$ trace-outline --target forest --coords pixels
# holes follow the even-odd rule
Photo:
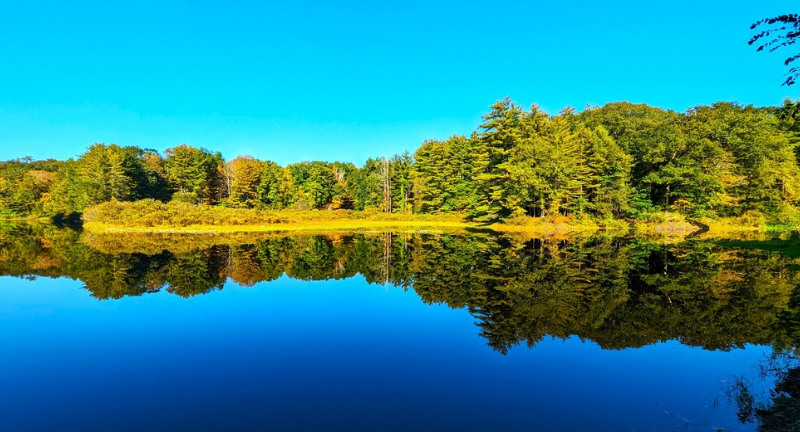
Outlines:
[[[527,110],[507,98],[494,104],[472,135],[425,141],[415,152],[369,159],[360,166],[347,162],[307,161],[283,165],[243,155],[226,161],[220,153],[184,144],[160,151],[130,146],[96,143],[76,158],[64,161],[23,158],[0,163],[0,219],[31,218],[74,218],[96,204],[113,201],[183,202],[204,206],[273,210],[349,210],[407,214],[461,214],[473,221],[495,221],[527,216],[607,219],[638,218],[657,212],[672,212],[695,218],[747,217],[752,220],[799,224],[800,180],[800,102],[785,100],[781,106],[759,108],[726,102],[695,107],[682,113],[641,104],[620,102],[586,108],[581,112],[568,108],[553,116],[534,105]]]

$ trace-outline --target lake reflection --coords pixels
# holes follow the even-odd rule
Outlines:
[[[735,245],[690,241],[668,246],[642,240],[520,241],[488,234],[371,234],[228,239],[211,237],[95,236],[47,227],[0,230],[0,274],[23,278],[0,278],[0,430],[564,430],[755,430],[753,423],[740,424],[720,389],[731,375],[746,374],[773,348],[790,349],[798,342],[798,274],[793,253],[752,243]]]

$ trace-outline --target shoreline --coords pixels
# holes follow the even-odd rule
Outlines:
[[[502,234],[515,235],[528,235],[559,236],[607,233],[618,236],[684,238],[692,237],[707,238],[719,238],[737,234],[778,233],[791,230],[772,230],[769,226],[749,227],[726,224],[718,224],[702,227],[688,221],[648,222],[619,220],[613,225],[599,225],[591,221],[587,223],[573,223],[544,221],[524,224],[512,223],[499,223],[485,224],[467,221],[339,219],[319,221],[230,225],[218,225],[196,224],[184,226],[173,225],[137,226],[126,226],[101,222],[88,222],[83,225],[83,231],[100,234],[140,234],[144,233],[163,234],[222,234],[316,232],[323,233],[387,231],[415,232],[462,231],[490,231]]]
[[[437,221],[436,222],[411,220],[407,221],[383,220],[336,220],[330,221],[299,223],[273,223],[257,225],[195,225],[181,226],[169,225],[124,227],[110,224],[93,222],[85,223],[83,227],[85,231],[95,233],[122,233],[201,234],[248,233],[273,232],[324,231],[361,231],[382,228],[394,228],[399,229],[417,228],[417,230],[466,229],[474,229],[483,228],[480,224],[469,222]]]
[[[320,233],[378,232],[427,232],[480,231],[525,238],[548,237],[587,237],[596,235],[618,237],[662,238],[673,240],[695,238],[733,238],[778,235],[799,230],[794,224],[770,222],[764,218],[759,219],[747,218],[693,219],[675,212],[655,212],[639,218],[599,219],[587,217],[554,215],[543,217],[518,216],[513,218],[488,222],[470,221],[465,213],[428,214],[368,212],[347,210],[324,211],[312,210],[265,210],[210,207],[180,203],[161,203],[149,201],[133,202],[108,202],[88,209],[82,216],[82,231],[99,234],[149,234],[206,235],[315,232]],[[27,224],[48,223],[43,218],[24,218],[0,219],[0,224]]]

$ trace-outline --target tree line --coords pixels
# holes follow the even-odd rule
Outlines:
[[[285,165],[241,155],[227,162],[220,153],[183,144],[163,151],[111,144],[93,144],[79,157],[65,161],[20,159],[0,163],[0,217],[73,215],[101,202],[150,199],[239,208],[282,209],[368,210],[397,213],[462,213],[475,220],[488,221],[522,216],[537,217],[556,216],[610,218],[636,217],[658,211],[678,212],[693,217],[731,217],[757,213],[776,221],[800,221],[800,167],[798,161],[800,102],[785,101],[781,106],[760,108],[725,102],[692,108],[683,113],[650,106],[625,102],[611,103],[577,112],[568,108],[553,116],[534,105],[527,110],[507,98],[493,105],[472,135],[425,141],[415,152],[367,160],[362,166],[344,162],[307,161]]]

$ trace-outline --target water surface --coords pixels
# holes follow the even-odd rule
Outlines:
[[[723,390],[732,376],[747,374],[773,349],[796,346],[797,270],[791,255],[770,249],[695,241],[671,245],[639,240],[521,241],[488,234],[381,234],[275,237],[228,245],[224,239],[98,238],[67,230],[26,228],[5,231],[0,243],[0,328],[0,429],[18,431],[75,430],[91,431],[188,430],[516,430],[591,431],[754,430],[754,423],[740,423]]]

